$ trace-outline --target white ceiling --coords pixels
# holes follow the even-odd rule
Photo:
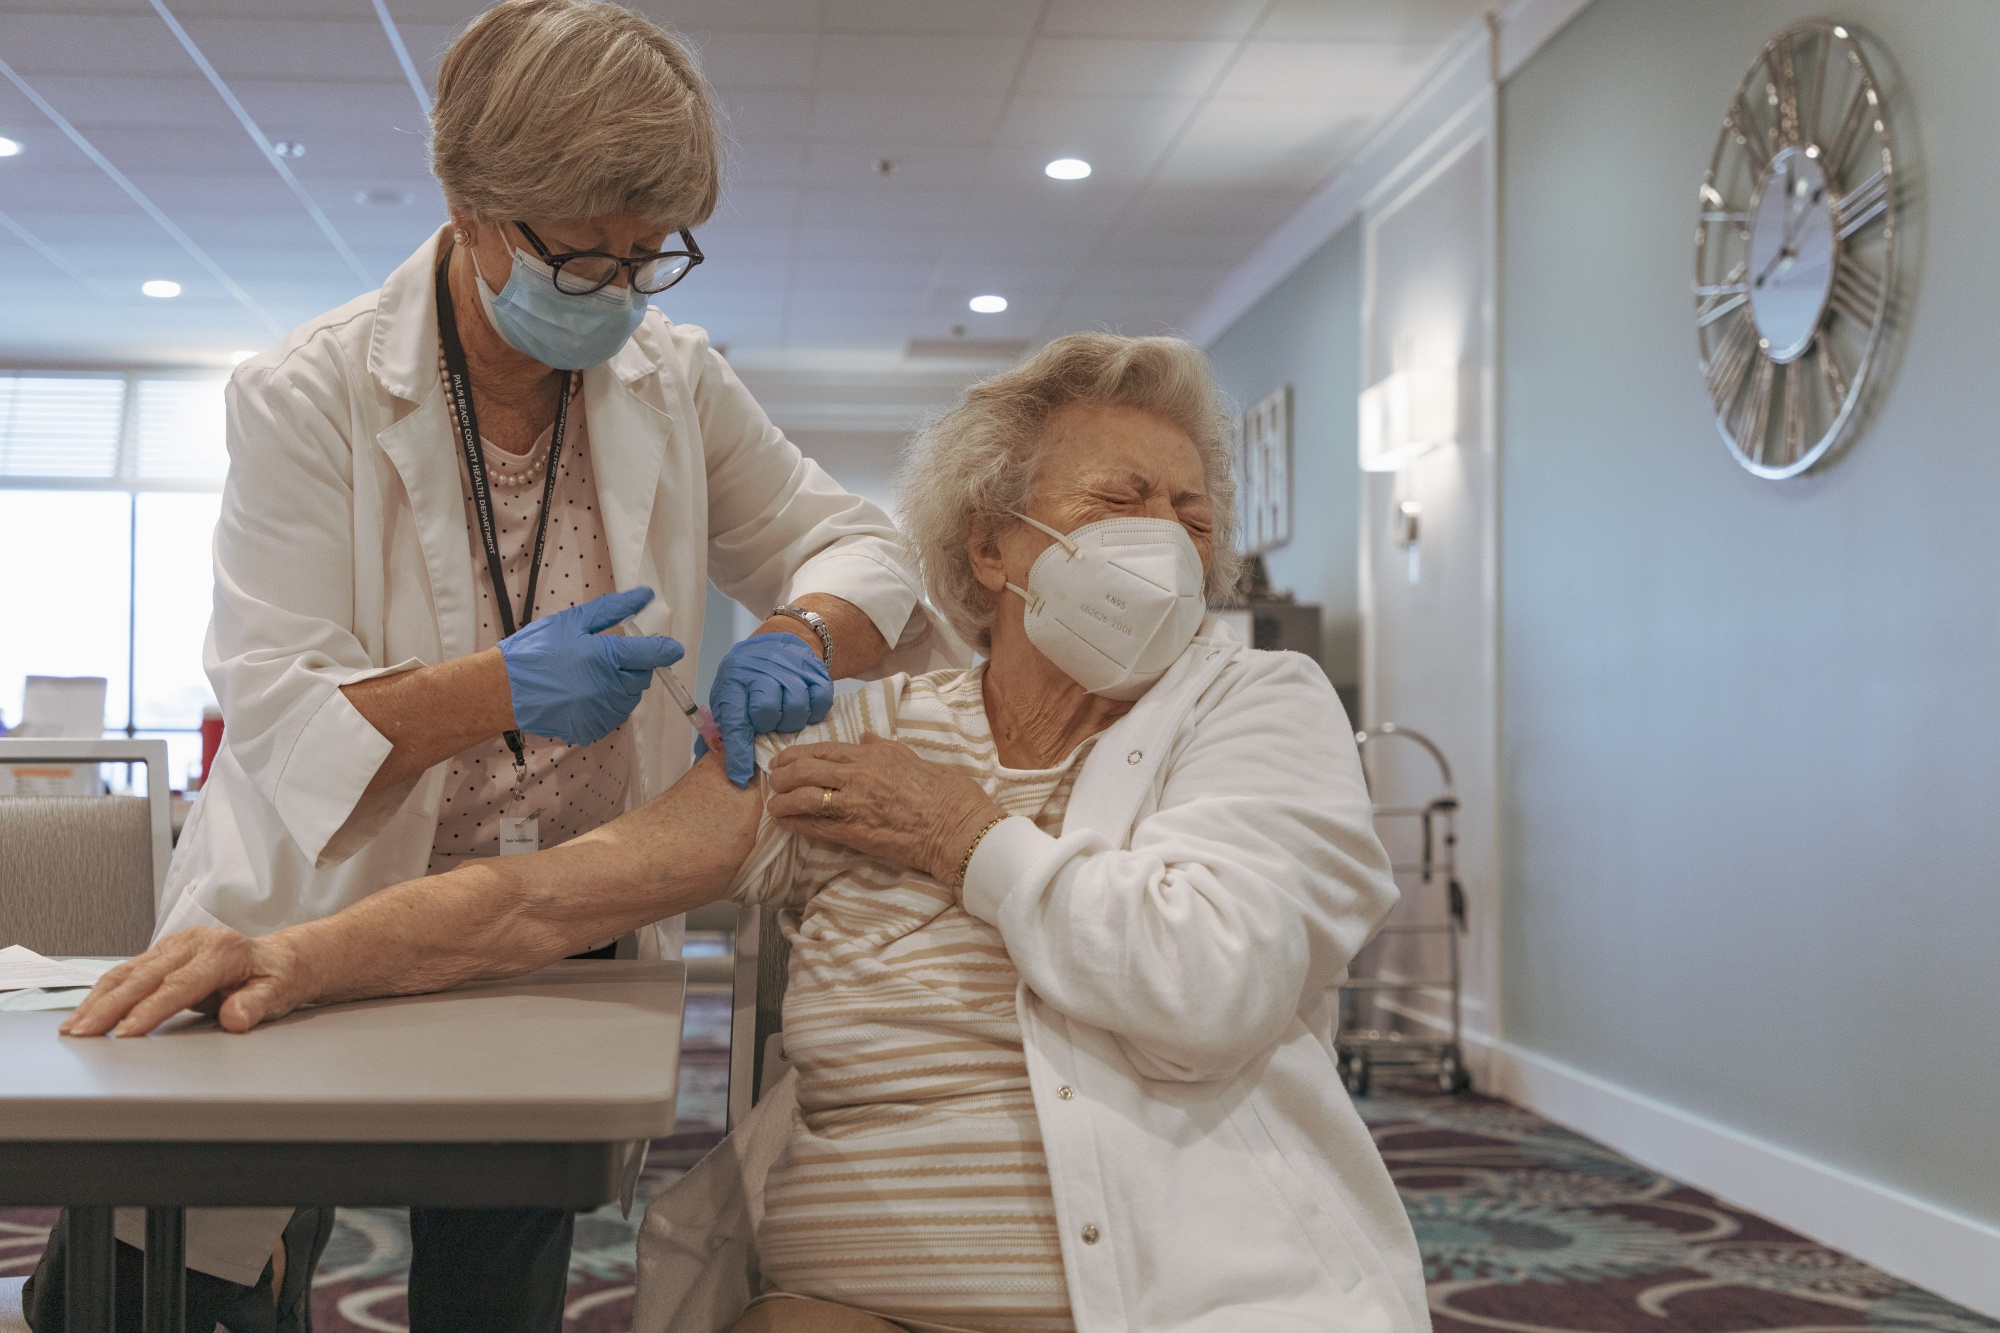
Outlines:
[[[641,0],[636,7],[690,36],[728,114],[732,148],[723,207],[698,234],[710,261],[661,301],[674,318],[703,324],[746,365],[897,355],[911,336],[1041,340],[1081,326],[1144,332],[1177,326],[1240,259],[1333,174],[1487,0]],[[372,0],[0,0],[0,132],[26,149],[0,162],[0,363],[200,362],[271,344],[283,330],[376,284],[443,218],[442,197],[425,169],[423,113]],[[383,0],[423,80],[478,0]],[[305,155],[273,163],[229,105],[231,97],[268,140],[302,143]],[[1088,158],[1096,172],[1084,182],[1051,182],[1040,168],[1057,155]],[[972,315],[965,301],[985,291],[1008,297],[1005,314]],[[178,280],[185,294],[168,302],[138,294],[149,278]],[[162,5],[217,74],[218,90],[171,29]],[[385,207],[356,201],[370,190],[409,201]]]

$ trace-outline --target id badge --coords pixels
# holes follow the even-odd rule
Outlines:
[[[538,819],[533,817],[521,817],[503,816],[500,821],[500,855],[532,854],[539,850]]]

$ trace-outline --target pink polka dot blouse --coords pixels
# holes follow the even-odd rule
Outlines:
[[[527,770],[525,801],[513,801],[513,754],[498,736],[451,759],[429,866],[430,874],[449,870],[467,858],[497,855],[501,816],[509,814],[537,818],[540,847],[549,848],[605,823],[624,811],[632,762],[629,722],[592,745],[576,746],[523,733]],[[536,599],[535,616],[539,618],[616,590],[590,459],[581,395],[571,402]],[[507,454],[482,441],[508,595],[518,621],[541,503],[551,432],[545,431],[526,455]],[[475,649],[497,645],[502,632],[463,457],[459,463],[475,592]]]

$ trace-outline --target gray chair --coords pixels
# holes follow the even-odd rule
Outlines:
[[[147,797],[87,796],[0,796],[0,946],[19,943],[46,955],[121,956],[142,952],[151,941],[171,848],[167,747],[164,741],[0,738],[0,763],[144,762],[148,768]]]

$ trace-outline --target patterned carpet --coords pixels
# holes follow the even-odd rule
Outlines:
[[[1730,1333],[1751,1330],[1814,1333],[1877,1328],[1962,1333],[1994,1333],[1999,1324],[1629,1161],[1611,1150],[1512,1105],[1485,1097],[1448,1098],[1418,1087],[1388,1087],[1357,1103],[1397,1181],[1424,1255],[1434,1327],[1441,1333],[1497,1329],[1518,1333]]]
[[[1418,1085],[1386,1084],[1358,1103],[1400,1187],[1423,1251],[1437,1333],[1746,1333],[1828,1333],[1874,1329],[1950,1333],[2000,1333],[1999,1324],[1633,1163],[1610,1150],[1509,1104],[1483,1097],[1447,1098]],[[341,1210],[337,1232],[315,1283],[315,1324],[320,1333],[406,1333],[402,1285],[409,1246],[402,1214],[389,1210]],[[646,1198],[676,1178],[719,1138],[726,1085],[727,997],[690,996],[678,1131],[654,1144],[641,1194]],[[636,1224],[612,1207],[578,1218],[567,1325],[581,1333],[620,1333],[629,1328]],[[49,1210],[0,1210],[0,1277],[30,1271],[54,1214]]]

